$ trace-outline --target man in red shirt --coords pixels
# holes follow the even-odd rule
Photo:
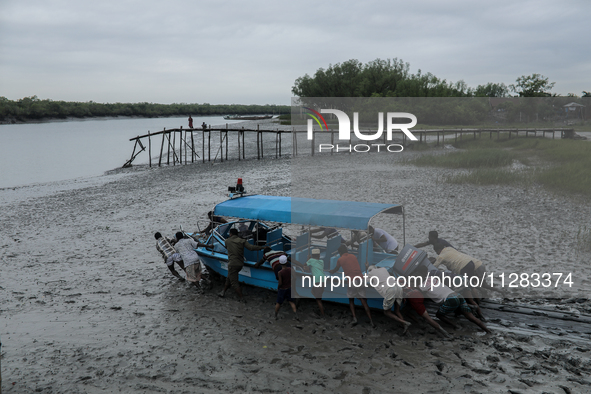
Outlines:
[[[331,275],[338,271],[341,267],[343,269],[345,276],[349,278],[347,293],[350,309],[353,316],[352,326],[358,324],[355,311],[354,299],[358,298],[363,306],[370,321],[371,326],[375,328],[375,325],[372,319],[370,310],[366,300],[366,290],[363,281],[363,277],[359,263],[355,255],[348,252],[348,248],[344,245],[342,245],[337,249],[341,257],[338,260],[336,266],[333,270],[329,271]],[[355,281],[354,278],[360,278]]]

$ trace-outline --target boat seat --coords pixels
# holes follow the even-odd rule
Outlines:
[[[304,264],[307,262],[309,254],[308,255],[308,250],[306,247],[306,249],[299,251],[298,250],[295,254],[295,260],[303,264]]]
[[[270,245],[280,244],[282,239],[282,229],[283,228],[279,227],[267,233],[267,236],[266,241],[267,245],[272,246]]]
[[[328,239],[326,249],[323,258],[325,265],[325,270],[329,270],[331,263],[331,259],[335,256],[339,257],[338,249],[342,242],[342,237],[339,235]]]
[[[373,242],[371,239],[367,239],[360,243],[358,249],[358,256],[357,256],[362,272],[365,271],[366,262],[368,266],[373,264]]]
[[[296,245],[295,249],[297,250],[301,250],[309,246],[310,242],[310,233],[306,232],[296,237]]]
[[[255,262],[255,263],[261,259],[263,255],[263,251],[262,250],[256,251],[252,251],[245,248],[244,251],[244,256],[247,261]],[[253,244],[254,240],[248,240],[247,242],[251,244]]]
[[[332,270],[336,267],[338,259],[339,259],[340,255],[335,255],[330,258],[330,264],[328,268],[326,271]],[[327,261],[326,259],[325,261]]]

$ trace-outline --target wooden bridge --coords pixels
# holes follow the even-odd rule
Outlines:
[[[298,135],[308,133],[302,130],[279,130],[261,129],[258,125],[256,129],[234,128],[229,128],[227,124],[225,128],[175,128],[138,136],[129,140],[135,142],[131,157],[122,167],[129,167],[138,155],[147,149],[149,157],[149,166],[152,167],[152,140],[157,139],[159,143],[158,167],[164,162],[168,165],[184,164],[193,163],[197,161],[212,162],[212,146],[215,150],[213,162],[219,159],[221,162],[228,159],[230,134],[235,134],[237,141],[238,160],[246,160],[246,150],[245,133],[256,133],[256,159],[263,159],[265,153],[263,141],[263,136],[271,134],[275,136],[274,141],[274,152],[276,158],[281,157],[283,152],[283,134],[287,133],[291,134],[291,153],[292,157],[298,156]],[[551,134],[553,139],[558,132],[561,138],[572,138],[575,129],[569,128],[487,128],[481,129],[461,128],[459,129],[414,129],[410,131],[419,139],[418,143],[427,142],[428,137],[436,137],[437,145],[444,144],[446,139],[452,138],[456,141],[465,138],[482,138],[482,134],[488,133],[491,140],[495,134],[498,140],[501,134],[508,134],[509,138],[517,137],[521,134],[526,137]],[[338,130],[332,130],[325,132],[314,131],[311,143],[310,155],[315,155],[316,136],[330,136],[331,145]],[[394,135],[399,133],[403,145],[407,145],[408,139],[402,131],[394,131]],[[195,133],[201,133],[201,149],[195,145]],[[212,142],[212,133],[218,134],[219,142]],[[383,143],[386,144],[386,133],[383,137]]]

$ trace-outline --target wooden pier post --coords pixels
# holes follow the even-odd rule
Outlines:
[[[265,157],[265,148],[263,146],[263,135],[264,135],[262,131],[261,132],[261,159],[264,159]],[[259,129],[260,125],[257,125],[257,130]]]
[[[165,137],[165,133],[162,133],[162,139],[160,153],[158,166],[160,167],[161,165],[163,152],[163,148]]]
[[[195,153],[194,139],[193,130],[191,130],[191,148],[192,156],[191,163],[194,163]]]
[[[170,132],[166,132],[167,138],[167,165],[169,165],[170,159],[170,151],[171,139]]]
[[[150,131],[148,131],[148,138],[149,144],[148,142],[149,148],[148,147],[149,152],[149,167],[152,167],[151,152],[151,144]]]
[[[243,158],[245,161],[245,134],[243,130],[242,132],[242,150]],[[241,128],[244,129],[244,127]]]
[[[224,161],[223,148],[223,137],[222,139],[223,132],[221,129],[219,132],[220,146],[220,148],[219,149],[221,154],[220,155],[220,161],[222,162]],[[215,157],[214,160],[215,162]]]
[[[259,142],[260,134],[258,130],[258,128],[256,133],[257,135],[257,160],[260,160],[260,144]]]
[[[334,134],[333,130],[330,131],[331,137],[331,144],[334,148]],[[333,155],[333,150],[335,149],[331,149],[330,154]]]

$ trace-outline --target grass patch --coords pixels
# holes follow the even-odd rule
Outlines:
[[[580,226],[576,237],[577,243],[577,250],[581,252],[587,252],[591,251],[591,229],[586,226]]]
[[[448,177],[448,181],[455,183],[472,183],[481,185],[527,183],[534,182],[551,191],[582,196],[591,200],[591,141],[522,137],[509,139],[507,134],[498,139],[481,138],[475,139],[467,139],[454,143],[455,147],[464,151],[442,155],[425,155],[409,163],[421,166],[431,166],[451,168],[460,168],[475,169],[473,173]],[[522,163],[530,167],[530,171],[512,171],[505,167],[511,164],[514,160],[518,160]]]
[[[446,177],[446,181],[457,184],[468,183],[479,185],[514,185],[527,183],[530,175],[523,172],[513,172],[506,169],[498,168],[491,169],[489,168],[479,168],[467,174],[453,175]]]
[[[455,152],[442,155],[426,155],[415,159],[412,163],[419,166],[433,166],[449,168],[492,168],[510,165],[514,159],[514,153],[500,149],[485,149],[469,150],[461,152]]]

